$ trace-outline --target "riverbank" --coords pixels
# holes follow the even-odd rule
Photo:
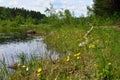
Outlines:
[[[30,38],[32,38],[32,36],[40,36],[38,35],[42,36],[46,35],[47,31],[43,29],[47,26],[49,25],[44,24],[35,25],[31,24],[26,24],[28,25],[24,24],[26,25],[18,24],[16,24],[11,21],[12,22],[8,21],[2,21],[0,25],[0,44],[7,42],[17,41],[26,40]],[[31,33],[27,33],[30,31],[34,31],[35,33],[36,34]]]
[[[45,33],[46,37],[45,38],[45,44],[46,42],[49,46],[49,47],[54,49],[63,54],[65,55],[56,60],[49,59],[47,60],[32,60],[30,63],[26,64],[17,64],[18,67],[16,71],[12,77],[10,76],[11,79],[14,80],[14,79],[19,80],[47,80],[45,79],[52,80],[54,79],[59,80],[63,79],[67,80],[71,80],[70,79],[74,80],[83,79],[81,80],[92,79],[104,79],[115,80],[120,78],[120,74],[119,76],[120,71],[119,66],[120,66],[119,61],[120,61],[119,57],[120,49],[119,50],[120,41],[119,43],[120,37],[120,32],[109,27],[105,29],[102,28],[95,25],[93,29],[87,37],[84,37],[88,30],[89,31],[91,27],[92,26],[84,26],[76,27],[64,26],[66,27],[59,28],[55,28],[51,29],[50,27],[45,27],[37,30],[43,33]],[[79,45],[82,43],[86,42],[86,40],[89,42],[82,46]]]

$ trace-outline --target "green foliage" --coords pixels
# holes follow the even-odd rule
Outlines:
[[[119,6],[120,2],[119,0],[94,0],[94,4],[92,9],[91,10],[88,6],[88,10],[91,11],[93,11],[93,14],[101,16],[110,16],[117,12],[120,12],[120,4]]]
[[[42,20],[45,16],[46,15],[42,14],[39,12],[26,10],[22,8],[21,9],[17,8],[10,8],[0,7],[0,20],[5,20],[16,21],[17,24],[24,24],[27,19],[28,18],[32,18],[32,20],[36,20],[32,23],[36,23],[35,24],[41,21],[41,18]]]
[[[10,80],[11,78],[10,77],[11,75],[7,67],[7,65],[5,61],[6,60],[3,55],[3,60],[0,60],[0,80],[4,80],[5,79]]]
[[[22,16],[16,16],[15,20],[16,24],[24,24],[25,20]]]
[[[26,20],[26,24],[29,25],[33,24],[33,19],[30,17],[29,16]]]
[[[20,60],[20,64],[24,65],[24,63],[25,65],[27,61],[25,60],[27,59],[25,53],[23,53],[19,55],[18,56]]]
[[[60,26],[69,24],[70,25],[74,25],[75,23],[75,18],[74,17],[68,9],[64,10],[61,9],[60,11],[56,12],[56,11],[53,6],[54,5],[50,4],[50,8],[48,8],[44,11],[47,13],[48,17],[46,18],[44,19],[46,20],[42,20],[45,22],[52,25],[53,26]]]
[[[67,25],[73,26],[77,27],[79,25],[88,26],[88,25],[90,26],[92,25],[97,26],[101,26],[99,25],[105,26],[110,25],[108,26],[114,25],[118,25],[120,24],[119,20],[120,22],[120,14],[118,10],[118,12],[114,11],[114,13],[110,13],[111,11],[110,12],[108,8],[107,8],[109,12],[106,11],[106,8],[104,10],[104,7],[108,7],[110,8],[111,4],[110,4],[108,3],[111,3],[112,2],[107,3],[107,0],[106,2],[102,0],[101,2],[100,0],[100,3],[95,0],[94,6],[95,5],[99,6],[100,7],[96,7],[92,9],[89,7],[88,6],[89,11],[90,11],[88,16],[86,17],[82,16],[78,17],[75,17],[74,14],[73,14],[68,10],[67,9],[65,10],[62,9],[57,12],[56,11],[56,10],[51,3],[51,7],[46,9],[45,12],[47,13],[48,17],[44,18],[43,21],[45,23],[47,23],[53,26],[59,26],[59,27]],[[97,10],[100,10],[95,12],[98,12],[96,13],[93,11],[98,9],[96,8],[101,8]],[[99,5],[102,5],[102,4],[107,4],[109,5],[103,5],[103,7]],[[94,15],[95,14],[97,15]]]

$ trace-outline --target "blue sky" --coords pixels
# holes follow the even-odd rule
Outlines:
[[[87,13],[86,5],[87,6],[92,6],[93,2],[93,0],[0,0],[0,6],[11,7],[11,8],[15,7],[29,9],[30,10],[41,11],[39,12],[44,13],[45,9],[48,7],[50,7],[49,3],[50,4],[51,2],[56,10],[60,10],[61,8],[65,9],[69,9],[72,13],[74,11],[75,16],[79,16],[83,14],[86,15]]]

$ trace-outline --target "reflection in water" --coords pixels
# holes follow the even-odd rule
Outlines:
[[[18,55],[22,54],[23,53],[24,53],[29,61],[30,57],[31,59],[31,54],[32,56],[33,57],[38,58],[49,58],[56,59],[60,56],[54,51],[52,51],[47,49],[47,45],[44,43],[43,42],[43,38],[41,37],[37,37],[33,39],[25,42],[13,42],[6,44],[1,44],[0,47],[0,60],[4,60],[2,59],[5,58],[7,64],[12,64],[19,61],[19,59]]]

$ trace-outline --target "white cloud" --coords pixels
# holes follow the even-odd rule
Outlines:
[[[4,0],[0,0],[0,3],[4,2],[2,1]]]
[[[44,13],[45,9],[48,7],[50,7],[49,3],[50,5],[50,1],[48,0],[37,0],[33,2],[29,4],[27,4],[29,5],[25,7],[25,8],[34,10],[39,11],[42,13]],[[54,0],[52,0],[52,1],[53,1]]]
[[[0,0],[0,6],[15,7],[21,7],[19,8],[24,7],[26,9],[40,11],[42,13],[44,13],[45,9],[49,7],[50,7],[50,3],[52,3],[55,8],[55,9],[60,10],[61,8],[65,9],[69,9],[70,11],[74,11],[75,15],[78,16],[82,14],[86,15],[87,11],[86,6],[88,6],[86,5],[91,6],[93,3],[92,4],[93,0]]]
[[[19,0],[10,0],[9,4],[7,5],[17,5]]]
[[[4,2],[2,1],[4,0],[0,0],[0,3]]]
[[[84,2],[89,0],[81,0],[77,1],[71,0],[66,0],[62,1],[64,0],[59,0],[59,1],[61,4],[62,5],[58,7],[61,8],[68,9],[73,12],[74,11],[76,16],[80,16],[82,14],[86,15],[87,12],[86,5],[88,5],[88,2]],[[54,5],[56,6],[58,5],[55,5],[55,2]]]

